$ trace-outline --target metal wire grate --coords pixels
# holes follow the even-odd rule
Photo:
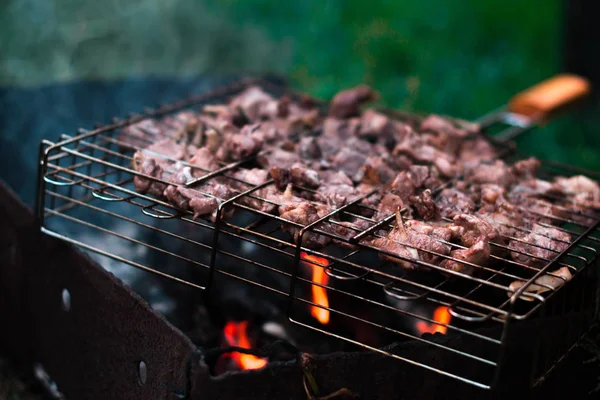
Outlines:
[[[45,141],[41,144],[36,208],[44,232],[93,252],[202,290],[220,290],[214,277],[221,275],[247,283],[278,297],[286,309],[288,318],[295,323],[483,388],[490,388],[500,362],[508,321],[527,319],[541,310],[560,290],[582,281],[579,275],[588,277],[587,267],[596,261],[600,240],[598,229],[600,210],[562,208],[561,216],[543,215],[534,210],[526,210],[557,222],[551,226],[571,235],[568,247],[562,252],[549,249],[555,256],[546,259],[527,252],[521,253],[544,264],[538,268],[511,259],[499,251],[492,254],[492,263],[480,265],[457,260],[450,256],[419,248],[422,252],[468,264],[479,273],[471,274],[448,270],[423,260],[405,259],[421,268],[442,272],[405,271],[379,256],[404,257],[380,249],[365,241],[365,237],[382,237],[380,231],[393,229],[395,214],[380,218],[367,217],[377,211],[361,202],[382,187],[376,188],[306,226],[260,210],[257,204],[281,205],[260,195],[262,190],[276,183],[272,180],[256,186],[233,175],[242,167],[252,164],[254,157],[223,165],[215,171],[203,170],[195,165],[173,159],[201,174],[194,185],[217,178],[235,182],[237,192],[230,199],[221,199],[215,220],[193,218],[192,212],[177,209],[163,199],[136,192],[132,180],[137,176],[166,184],[173,184],[140,174],[131,168],[133,153],[143,148],[122,141],[122,128],[149,118],[158,118],[185,108],[193,109],[209,103],[222,102],[251,85],[260,84],[268,91],[279,96],[284,89],[264,81],[247,80],[172,105],[89,131],[82,130],[75,136],[61,135],[57,142]],[[425,360],[401,357],[359,338],[345,329],[350,324],[365,326],[399,340],[414,340],[460,357],[473,366],[458,372],[433,366]],[[485,129],[501,122],[509,127],[490,140],[498,146],[499,157],[511,162],[522,158],[506,140],[532,128],[532,124],[499,110],[479,120]],[[407,320],[413,325],[419,321],[445,327],[448,335],[460,334],[473,341],[481,342],[484,350],[478,354],[445,344],[435,335],[422,335],[406,327]],[[307,316],[308,307],[324,307],[311,300],[310,289],[315,286],[323,287],[332,297],[331,305],[325,308],[332,314],[332,324],[324,325]],[[598,174],[545,161],[539,171],[541,179],[582,174],[597,179]],[[318,250],[298,245],[281,227],[298,229],[298,244],[307,235],[322,235],[331,239],[331,244]],[[316,284],[304,272],[307,265],[302,253],[319,257],[327,262],[310,261],[323,269],[329,278],[328,284]],[[561,267],[568,268],[574,279],[566,285],[550,286],[535,281]],[[429,307],[446,306],[452,318],[449,323],[441,323],[415,305],[425,304]],[[563,303],[585,310],[593,306],[595,298],[585,293],[573,293],[577,298],[560,298]],[[168,267],[163,260],[155,265],[122,249],[134,247],[142,252],[159,255],[169,264],[186,266],[181,268]],[[124,247],[115,247],[113,242],[90,242],[90,235],[103,235],[118,241]],[[433,193],[459,185],[462,177],[443,182]],[[489,380],[471,377],[469,370],[489,369]],[[361,229],[343,223],[350,218],[361,220],[367,228]],[[544,288],[543,293],[530,293],[526,290],[536,284]],[[498,250],[520,252],[502,244],[491,243]],[[161,237],[161,242],[149,241],[143,232]],[[515,292],[509,285],[519,280],[524,284]],[[305,187],[294,187],[295,192],[315,192]],[[443,242],[453,249],[465,247],[454,243]],[[505,235],[506,240],[519,241],[523,239]],[[259,155],[267,156],[272,149],[265,149]],[[527,234],[527,228],[510,226]],[[582,333],[574,332],[573,343]]]

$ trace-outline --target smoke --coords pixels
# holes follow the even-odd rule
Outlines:
[[[9,0],[0,13],[0,47],[3,53],[3,60],[0,64],[0,85],[36,86],[48,82],[96,78],[112,79],[142,75],[190,76],[200,74],[217,75],[239,73],[281,72],[289,69],[292,59],[292,45],[288,39],[272,39],[262,29],[252,25],[237,26],[227,19],[228,12],[225,8],[212,5],[209,1],[176,0],[170,1],[152,0],[84,2],[77,0],[36,1],[31,0]]]

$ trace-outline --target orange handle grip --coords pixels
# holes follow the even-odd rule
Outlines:
[[[531,87],[512,97],[508,103],[508,110],[514,113],[529,117],[538,120],[544,120],[556,112],[573,103],[586,97],[591,92],[591,85],[587,80],[579,76],[568,74],[561,74],[541,82]]]

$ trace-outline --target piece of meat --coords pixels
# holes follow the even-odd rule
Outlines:
[[[596,209],[600,208],[600,187],[598,183],[583,175],[579,175],[568,178],[564,177],[559,177],[555,179],[555,187],[561,190],[570,197],[569,198],[573,203]]]
[[[343,171],[346,175],[351,176],[355,176],[364,164],[367,159],[367,155],[348,146],[349,147],[342,147],[338,153],[336,154],[329,160],[333,168]]]
[[[301,162],[301,158],[296,153],[280,149],[274,149],[268,153],[259,156],[257,160],[259,164],[262,168],[269,169],[274,166],[277,167],[287,169],[291,168],[296,162]]]
[[[514,240],[510,241],[509,246],[512,249],[511,256],[513,260],[534,267],[541,267],[558,256],[558,254],[567,249],[571,240],[570,235],[555,228],[544,227],[538,224],[534,224],[531,232],[518,241]]]
[[[315,196],[315,200],[324,203],[333,208],[338,208],[351,201],[360,195],[354,187],[352,182],[348,176],[342,171],[337,171],[328,170],[319,172],[320,179],[322,183],[319,187]]]
[[[338,119],[329,117],[324,120],[322,127],[322,137],[330,138],[338,141],[334,146],[337,150],[346,144],[339,141],[353,138],[358,134],[360,127],[360,118]]]
[[[426,189],[418,195],[409,196],[409,202],[416,212],[416,214],[426,221],[432,220],[436,220],[440,218],[440,211],[435,202],[429,189]]]
[[[515,177],[520,180],[525,179],[531,179],[535,177],[535,174],[541,165],[541,163],[538,159],[534,157],[530,157],[530,158],[518,161],[511,166],[511,170]]]
[[[465,179],[473,183],[480,184],[495,184],[506,189],[507,189],[516,182],[516,178],[511,169],[503,160],[497,160],[492,163],[481,163],[467,169],[465,173]]]
[[[183,143],[179,143],[169,138],[165,138],[152,144],[144,149],[143,152],[146,153],[167,159],[171,161],[183,160],[187,158],[188,154],[188,150],[187,146]]]
[[[241,112],[248,122],[257,122],[263,119],[268,119],[278,117],[280,110],[279,101],[266,92],[261,88],[257,86],[253,86],[246,89],[231,100],[228,106],[230,110],[239,113]]]
[[[279,208],[280,217],[301,225],[301,227],[284,223],[281,224],[283,231],[290,233],[293,237],[296,244],[312,248],[320,248],[325,246],[332,240],[329,237],[312,231],[306,232],[302,238],[302,243],[298,243],[300,239],[299,235],[302,228],[316,221],[329,213],[331,210],[324,205],[315,204],[308,201],[288,204]]]
[[[470,247],[466,249],[455,249],[450,252],[450,256],[457,260],[450,259],[446,259],[441,262],[440,266],[446,269],[468,275],[473,275],[476,271],[473,265],[466,264],[463,262],[479,265],[485,265],[490,257],[491,248],[488,240],[483,239],[478,241]]]
[[[304,159],[317,160],[322,157],[322,153],[318,142],[315,137],[302,137],[299,142],[297,151],[300,157]]]
[[[165,172],[165,168],[170,168],[169,164],[163,160],[162,164],[157,158],[147,155],[140,151],[139,151],[134,154],[132,161],[132,168],[136,171],[148,177],[136,176],[133,179],[133,183],[136,191],[142,194],[148,193],[155,196],[161,196],[167,185],[163,183],[149,178],[155,178],[161,180],[166,180],[171,173]]]
[[[417,269],[428,270],[427,266],[416,264],[415,261],[420,261],[431,264],[438,265],[443,255],[448,255],[451,249],[449,245],[443,243],[435,236],[423,233],[422,230],[408,229],[405,225],[399,211],[396,214],[396,225],[386,236],[366,241],[371,245],[395,255],[379,253],[381,258],[395,263],[406,269],[412,270]],[[408,259],[397,258],[403,257]]]
[[[142,150],[136,152],[132,159],[132,168],[136,171],[148,177],[135,176],[133,180],[134,186],[139,193],[148,193],[157,196],[161,196],[167,185],[152,179],[167,180],[169,176],[181,168],[180,166],[176,165],[177,161],[182,160],[187,157],[187,147],[183,144],[177,143],[170,139],[163,139]]]
[[[201,176],[208,172],[216,170],[219,168],[215,155],[206,147],[202,147],[197,149],[191,158],[188,163],[199,169],[194,169],[193,174]]]
[[[314,189],[319,187],[321,183],[320,181],[319,174],[313,170],[300,163],[295,163],[289,169],[273,166],[269,171],[270,176],[275,182],[277,186],[280,190],[283,190],[291,183],[296,186]]]
[[[483,162],[489,162],[497,157],[497,151],[490,143],[481,136],[478,136],[472,139],[466,141],[461,146],[459,151],[458,160],[462,163],[466,170]]]
[[[353,178],[354,181],[373,185],[379,185],[387,182],[394,178],[397,173],[391,166],[391,162],[389,162],[389,157],[386,155],[381,155],[379,156],[369,156],[365,161]]]
[[[361,106],[366,103],[376,100],[378,98],[378,94],[373,89],[366,85],[360,85],[353,88],[346,90],[340,92],[334,96],[329,105],[329,115],[336,118],[346,118],[359,115]]]
[[[454,238],[458,239],[463,246],[470,247],[481,240],[487,240],[490,242],[495,242],[502,243],[503,241],[497,229],[492,225],[474,215],[466,214],[458,214],[453,219],[453,224],[451,227]]]
[[[264,135],[260,129],[260,124],[254,124],[252,125],[245,125],[238,134],[229,134],[224,136],[220,147],[216,155],[217,158],[224,161],[236,161],[244,159],[259,152],[263,148],[264,142]]]
[[[436,202],[440,212],[441,216],[448,218],[453,218],[458,214],[467,214],[472,213],[476,210],[476,206],[471,196],[469,196],[463,192],[453,188],[446,188],[440,192],[440,193],[437,197]]]
[[[447,177],[454,177],[460,170],[460,166],[456,165],[454,157],[450,154],[444,152],[426,143],[423,137],[415,133],[406,136],[404,140],[396,145],[393,151],[394,156],[404,155],[419,163],[424,163],[433,164],[438,169],[440,173]]]
[[[143,148],[167,137],[164,127],[160,123],[160,122],[154,119],[145,119],[130,125],[123,128],[119,136],[120,146],[120,151],[126,151],[132,148]]]

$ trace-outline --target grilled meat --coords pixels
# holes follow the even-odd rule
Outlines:
[[[509,244],[509,248],[513,250],[511,254],[512,259],[518,262],[535,267],[541,267],[553,259],[568,247],[571,240],[570,235],[555,228],[544,227],[538,224],[534,224],[532,230],[520,240],[512,240]]]

